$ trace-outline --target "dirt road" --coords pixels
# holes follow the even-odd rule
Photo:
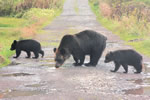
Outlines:
[[[44,30],[42,34],[38,34],[35,38],[36,40],[40,41],[42,45],[45,52],[45,57],[37,59],[38,60],[32,59],[25,59],[26,54],[22,53],[20,57],[16,59],[11,58],[12,64],[4,68],[0,69],[0,99],[3,100],[150,100],[150,71],[148,67],[146,67],[146,71],[140,74],[133,74],[133,69],[131,66],[129,69],[129,73],[124,75],[122,67],[117,73],[111,73],[109,69],[114,69],[113,63],[107,64],[104,63],[104,57],[107,51],[125,48],[132,48],[123,44],[125,43],[119,39],[116,35],[114,35],[103,27],[97,22],[96,17],[92,12],[88,4],[88,0],[66,0],[63,13],[52,22],[48,26],[43,29]],[[54,59],[53,48],[56,47],[60,40],[64,34],[74,34],[81,31],[87,29],[91,29],[101,33],[108,37],[107,47],[102,57],[99,62],[99,64],[95,67],[84,67],[86,66],[76,67],[72,66],[73,61],[72,58],[66,61],[64,65],[60,69],[55,69],[54,64]],[[149,59],[144,57],[144,63],[148,63]],[[85,60],[88,61],[88,56]]]

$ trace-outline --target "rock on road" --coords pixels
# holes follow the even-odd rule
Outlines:
[[[133,74],[133,69],[131,66],[129,69],[129,73],[124,75],[122,67],[117,73],[111,73],[110,70],[114,68],[113,63],[107,64],[104,63],[104,56],[109,50],[113,50],[125,48],[132,48],[123,44],[125,43],[119,39],[119,37],[113,34],[109,31],[103,27],[97,22],[96,17],[91,10],[88,4],[88,0],[66,0],[63,10],[62,14],[59,16],[51,23],[42,30],[44,30],[43,34],[39,34],[35,36],[35,39],[41,42],[43,46],[43,50],[45,51],[45,57],[37,59],[25,59],[26,54],[22,53],[20,57],[16,59],[11,58],[12,62],[13,63],[8,66],[1,68],[0,73],[0,100],[150,100],[150,86],[149,82],[150,76],[149,72],[147,71],[141,74]],[[105,51],[97,66],[98,67],[83,67],[85,66],[77,67],[72,66],[73,61],[72,58],[66,61],[64,65],[60,69],[55,69],[54,64],[54,57],[53,48],[56,47],[56,44],[59,43],[63,35],[68,34],[74,34],[87,29],[94,30],[104,35],[108,38],[106,50]],[[88,61],[88,57],[86,57],[86,61]],[[150,60],[143,59],[148,62]]]

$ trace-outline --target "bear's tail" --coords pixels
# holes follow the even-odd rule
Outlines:
[[[42,50],[41,49],[39,53],[42,55],[42,59],[44,56],[44,51]]]

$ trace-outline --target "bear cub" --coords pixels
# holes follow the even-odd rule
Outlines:
[[[112,52],[107,53],[105,57],[105,61],[103,62],[107,63],[113,61],[115,65],[115,69],[110,71],[112,72],[116,72],[119,68],[121,65],[122,65],[125,71],[124,73],[127,73],[128,71],[128,65],[129,65],[133,66],[136,70],[135,74],[136,73],[140,73],[142,70],[142,59],[143,59],[141,55],[135,51],[131,49],[126,49],[128,50],[119,50]]]
[[[18,58],[20,56],[21,52],[21,51],[25,51],[27,53],[27,57],[25,58],[30,58],[31,54],[31,52],[33,52],[35,56],[36,57],[32,57],[36,59],[39,57],[39,52],[42,56],[43,57],[44,56],[44,52],[45,51],[41,50],[41,46],[40,43],[35,40],[29,39],[26,40],[22,40],[18,41],[14,40],[11,46],[10,50],[13,50],[11,51],[16,50],[16,56],[12,58]]]
[[[106,46],[106,42],[107,38],[101,34],[97,32],[90,30],[85,30],[73,35],[65,35],[62,39],[58,48],[54,48],[54,52],[56,56],[55,57],[56,64],[55,65],[56,68],[60,67],[72,54],[73,58],[75,61],[74,65],[77,66],[81,66],[83,63],[84,65],[85,55],[89,55],[90,56],[90,60],[89,63],[85,64],[87,66],[96,66],[98,62],[98,61],[102,54]]]

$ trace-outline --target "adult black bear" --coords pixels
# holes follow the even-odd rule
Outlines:
[[[105,61],[103,62],[107,63],[111,61],[114,61],[115,67],[115,69],[110,71],[112,72],[116,72],[119,68],[121,65],[122,65],[125,71],[124,73],[127,73],[128,71],[128,65],[134,66],[134,67],[136,70],[135,74],[136,73],[140,73],[142,70],[142,59],[143,59],[141,55],[135,51],[131,49],[126,49],[128,50],[119,50],[112,52],[108,52],[110,53],[106,54]]]
[[[60,44],[58,48],[59,49],[55,48],[54,47],[54,51],[56,55],[55,59],[56,63],[55,67],[60,67],[64,62],[67,59],[72,55],[75,61],[74,65],[76,66],[80,66],[84,63],[85,55],[90,55],[90,62],[84,65],[89,66],[96,66],[98,62],[98,61],[102,54],[106,46],[106,42],[107,38],[101,34],[91,30],[86,30],[74,35],[65,35],[62,39]]]
[[[42,58],[44,56],[44,52],[45,51],[41,50],[41,46],[39,42],[36,41],[31,39],[26,39],[28,40],[24,40],[16,41],[15,39],[11,46],[10,50],[16,50],[16,56],[13,58],[18,58],[21,53],[21,51],[25,51],[27,53],[27,57],[25,58],[30,58],[31,54],[30,52],[33,52],[35,56],[35,57],[32,58],[38,58],[39,57],[39,53],[42,54]]]

